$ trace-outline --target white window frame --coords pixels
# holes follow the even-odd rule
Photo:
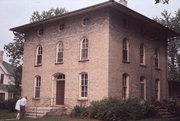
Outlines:
[[[155,51],[155,60],[154,58],[155,64],[155,69],[160,69],[160,62],[159,64],[160,60],[160,53],[158,48],[156,48]],[[156,67],[156,60],[157,62],[158,65]]]
[[[145,48],[143,43],[141,43],[140,46],[140,65],[146,65],[145,58],[146,57],[145,54]],[[144,62],[141,62],[141,58],[142,60]],[[142,52],[141,53],[141,51],[142,51]]]
[[[57,44],[56,55],[56,63],[63,63],[64,57],[64,45],[62,41]],[[62,54],[62,57],[59,57],[59,53]],[[62,61],[57,61],[60,59]]]
[[[147,100],[146,99],[146,80],[143,76],[141,77],[140,78],[140,99],[142,100]],[[141,88],[141,84],[143,84],[144,88],[143,86],[144,90],[144,92],[142,93],[144,93],[143,97],[145,98],[142,99],[141,96],[141,90],[142,92]]]
[[[89,40],[87,38],[83,38],[81,41],[80,48],[80,60],[88,60],[89,56]],[[86,52],[87,56],[85,57],[83,57],[83,53],[86,49]],[[85,44],[84,42],[85,40]]]
[[[129,75],[127,74],[123,74],[122,81],[122,98],[123,100],[127,100],[129,97]],[[124,94],[124,88],[126,88],[125,93],[125,97]],[[125,82],[125,83],[124,84],[124,82]],[[125,84],[127,85],[124,85]]]
[[[34,87],[34,98],[40,98],[41,96],[40,97],[41,93],[41,85],[42,81],[41,80],[41,76],[35,76]],[[39,97],[35,95],[37,94],[37,88],[40,88],[38,89],[39,91]]]
[[[129,62],[129,40],[126,38],[124,38],[122,44],[122,50],[123,48],[122,53],[122,58],[123,62]],[[127,53],[127,59],[125,61],[124,57],[124,54],[125,50]]]
[[[89,92],[88,94],[89,90],[88,92],[89,88],[89,77],[88,73],[84,72],[82,73],[80,73],[79,76],[79,100],[88,100],[88,96]],[[86,92],[87,90],[87,96],[84,96],[83,98],[82,93],[82,86],[86,86],[87,88]],[[87,75],[87,84],[85,84],[86,79],[84,79],[86,78],[82,79],[82,75],[86,75],[85,74]],[[84,81],[84,85],[82,85],[82,81]],[[84,92],[85,92],[85,91],[84,90]]]
[[[160,81],[161,80],[157,79],[155,81],[155,100],[160,101]],[[156,86],[156,84],[157,84],[157,85]]]
[[[36,50],[36,65],[42,65],[42,58],[43,50],[42,46],[38,46]],[[38,63],[38,57],[41,56],[41,63]]]

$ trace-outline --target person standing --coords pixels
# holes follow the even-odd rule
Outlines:
[[[21,96],[17,101],[15,106],[15,110],[17,110],[17,112],[16,119],[19,120],[20,118],[20,104]]]
[[[20,103],[20,119],[24,118],[25,112],[25,107],[27,103],[27,96],[23,96],[25,97],[21,98]]]

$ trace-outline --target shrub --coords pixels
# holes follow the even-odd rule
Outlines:
[[[10,99],[12,100],[8,100],[2,101],[0,103],[0,109],[8,109],[10,111],[15,111],[15,107],[16,101],[15,99]]]
[[[73,110],[72,111],[71,116],[74,117],[88,117],[88,108],[87,107],[79,106],[75,106]]]

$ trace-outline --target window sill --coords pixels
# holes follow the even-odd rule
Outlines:
[[[65,63],[63,62],[56,62],[55,65],[59,65]]]
[[[79,98],[78,101],[88,101],[88,98]]]
[[[147,66],[143,64],[140,64],[140,67],[142,67],[146,68]]]
[[[37,101],[41,100],[39,99],[41,98],[32,98],[32,100]]]
[[[90,60],[88,59],[81,59],[83,60],[79,60],[79,62],[85,62]]]
[[[160,71],[162,70],[159,68],[155,68],[155,70]]]
[[[128,61],[122,61],[123,63],[130,64],[130,62]]]
[[[39,67],[43,65],[41,64],[37,64],[39,65],[34,65],[34,67]]]

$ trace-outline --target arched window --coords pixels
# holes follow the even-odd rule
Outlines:
[[[140,99],[142,100],[146,100],[146,80],[142,75],[140,78]]]
[[[129,78],[128,74],[123,74],[122,83],[122,99],[126,100],[127,99],[129,98]]]
[[[87,17],[83,19],[82,22],[83,25],[88,25],[90,22],[89,18]]]
[[[88,54],[89,40],[87,39],[83,39],[81,43],[81,60],[85,60],[88,59]]]
[[[36,50],[36,65],[41,65],[42,63],[42,55],[43,49],[42,51],[42,46],[38,46]]]
[[[34,97],[36,98],[40,98],[40,93],[41,81],[41,77],[40,76],[36,76],[35,78],[35,82],[34,93]]]
[[[140,63],[141,65],[145,65],[145,50],[143,42],[140,46]]]
[[[87,98],[88,96],[88,74],[86,73],[81,73],[80,76],[80,98]]]
[[[125,37],[123,40],[123,55],[122,53],[123,57],[123,62],[129,62],[129,43],[127,39]]]
[[[159,51],[156,47],[155,52],[155,68],[157,69],[161,68],[159,66]]]
[[[158,101],[160,101],[160,81],[161,80],[157,79],[155,81],[155,99]]]
[[[62,42],[60,42],[60,44],[59,42],[57,46],[56,59],[56,63],[60,63],[63,62],[63,57],[64,53],[63,55],[64,50],[64,46]]]

